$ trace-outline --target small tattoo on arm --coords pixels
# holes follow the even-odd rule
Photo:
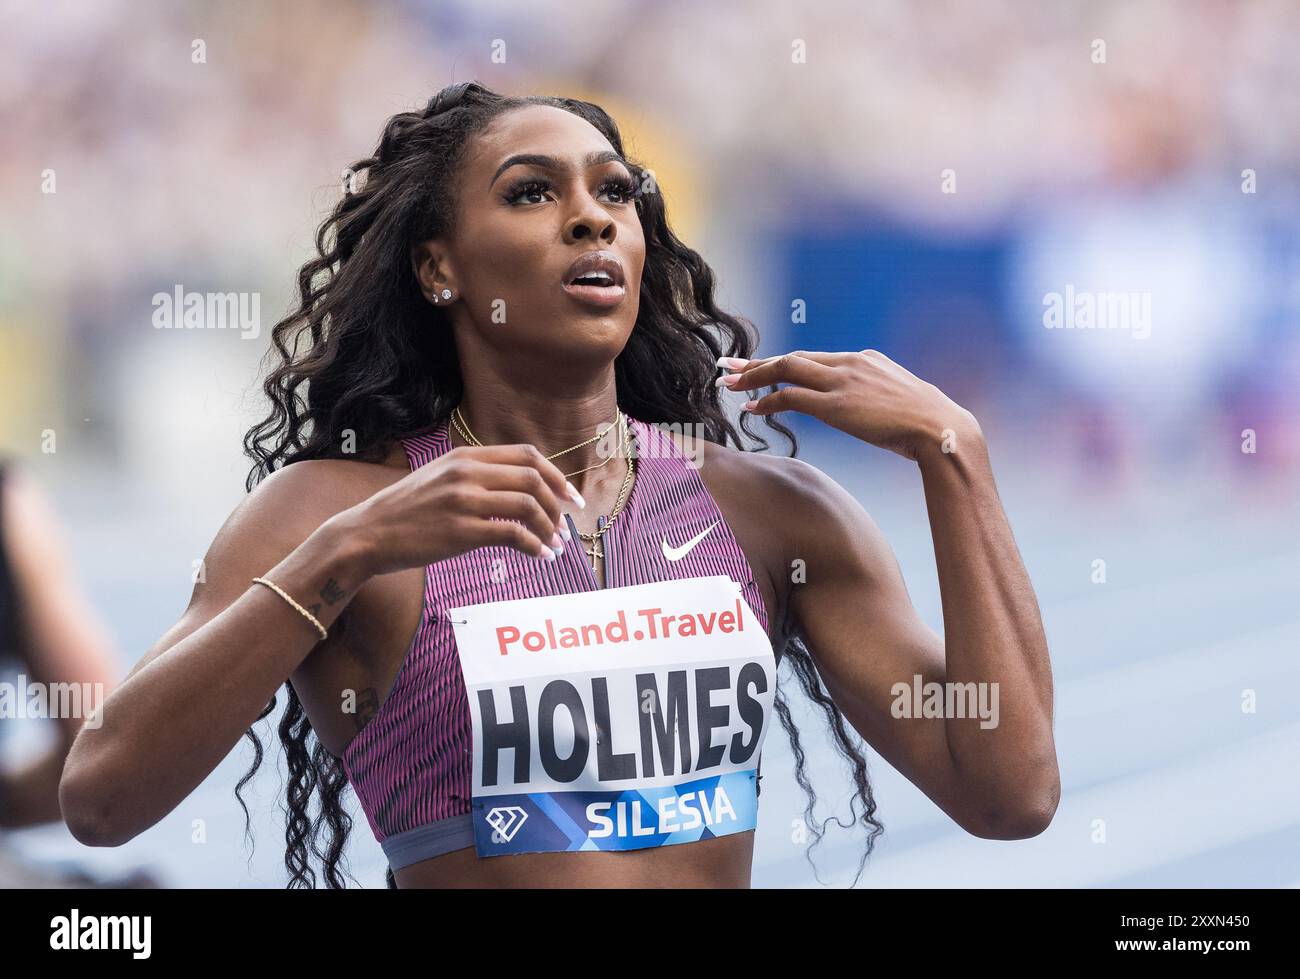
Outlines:
[[[330,578],[319,593],[319,597],[325,600],[326,604],[332,605],[341,599],[344,593],[335,579]],[[319,601],[307,606],[309,612],[315,616],[319,616],[323,606]]]
[[[343,596],[344,592],[335,579],[331,578],[326,583],[319,594],[328,604],[333,604],[340,600]]]

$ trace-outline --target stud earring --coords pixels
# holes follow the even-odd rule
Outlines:
[[[452,294],[449,289],[443,289],[441,292],[441,299],[445,300],[450,299]],[[432,296],[432,302],[436,304],[439,302],[439,293],[434,292]]]

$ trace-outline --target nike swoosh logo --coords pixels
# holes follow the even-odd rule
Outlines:
[[[676,561],[681,559],[713,529],[719,524],[716,520],[711,526],[707,528],[687,543],[678,547],[670,546],[665,535],[662,541],[662,550],[665,557],[670,561]]]

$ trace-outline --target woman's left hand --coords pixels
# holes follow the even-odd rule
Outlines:
[[[719,378],[716,385],[738,391],[753,391],[782,382],[790,385],[746,403],[745,410],[757,415],[786,410],[801,411],[855,437],[917,461],[930,451],[953,452],[964,438],[983,439],[977,419],[932,384],[925,382],[876,350],[869,350],[835,353],[799,351],[762,359],[719,358],[718,365],[732,371]]]

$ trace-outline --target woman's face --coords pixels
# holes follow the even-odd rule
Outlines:
[[[632,173],[600,132],[571,112],[548,106],[531,106],[499,115],[469,150],[458,177],[456,231],[449,239],[430,242],[417,251],[416,263],[426,294],[445,277],[454,294],[453,319],[462,351],[466,340],[517,354],[532,349],[539,358],[532,363],[612,362],[625,345],[637,318],[645,241],[631,191],[635,185]],[[582,255],[601,250],[621,266],[622,289],[568,286],[571,265]]]

